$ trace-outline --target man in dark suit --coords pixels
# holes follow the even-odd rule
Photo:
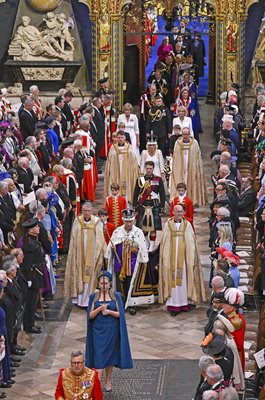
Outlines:
[[[214,360],[211,356],[205,355],[201,357],[200,356],[199,365],[200,373],[201,375],[199,384],[198,384],[194,398],[194,400],[202,400],[203,392],[210,389],[211,385],[207,382],[206,372],[208,367],[211,365],[215,364]]]
[[[63,97],[64,101],[64,105],[62,109],[61,108],[62,113],[65,115],[67,122],[67,126],[69,132],[71,130],[74,123],[74,117],[70,104],[73,98],[73,95],[71,91],[66,91]]]
[[[56,110],[60,112],[62,116],[61,122],[62,128],[62,130],[64,137],[67,136],[68,127],[67,126],[67,120],[66,116],[62,110],[63,110],[65,104],[64,100],[62,96],[56,96],[54,101],[56,109]]]
[[[24,185],[24,193],[30,193],[33,189],[32,190],[32,185],[34,177],[32,170],[29,167],[29,161],[27,157],[20,157],[18,161],[17,174],[18,172],[18,183]]]
[[[25,354],[21,347],[17,345],[17,339],[18,333],[21,329],[22,318],[23,306],[23,293],[16,280],[16,273],[17,269],[15,260],[15,256],[8,256],[12,258],[4,262],[2,269],[6,271],[7,277],[7,284],[5,288],[5,293],[8,297],[12,304],[16,319],[16,323],[14,324],[13,329],[10,346],[11,353],[14,355],[23,355]]]
[[[242,179],[241,194],[240,194],[238,202],[238,211],[239,217],[246,217],[253,213],[257,199],[256,200],[257,194],[253,187],[253,177],[249,176]]]
[[[24,142],[28,136],[33,136],[35,130],[35,126],[38,121],[38,119],[36,115],[33,110],[34,102],[30,97],[27,97],[24,103],[24,104],[23,108],[19,114],[20,131],[21,131],[23,138]]]
[[[193,57],[194,64],[195,64],[199,67],[198,70],[198,77],[203,77],[204,75],[204,66],[206,65],[205,58],[206,57],[205,46],[204,42],[199,33],[196,33],[193,40],[191,41],[190,48],[190,53]]]
[[[94,115],[93,120],[97,130],[97,137],[98,137],[96,149],[96,156],[97,158],[99,152],[103,145],[105,140],[105,125],[104,118],[100,110],[102,109],[102,102],[100,98],[96,97],[95,97],[92,102],[92,106],[94,110]]]
[[[7,201],[6,197],[8,193],[8,185],[6,182],[2,181],[0,183],[0,228],[2,229],[5,241],[5,243],[8,243],[8,233],[13,231],[14,225],[14,218],[15,220],[14,210],[10,209],[9,205]]]

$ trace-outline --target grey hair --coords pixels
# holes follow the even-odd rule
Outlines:
[[[34,100],[33,99],[29,97],[29,98],[26,99],[24,103],[24,106],[26,106],[34,103]]]
[[[0,181],[0,189],[8,188],[6,187],[8,186],[7,182],[3,181]]]
[[[82,210],[85,206],[91,209],[93,208],[93,206],[91,202],[90,201],[86,201],[82,206]]]
[[[208,390],[204,392],[203,393],[202,400],[218,400],[219,398],[219,393],[213,390]]]
[[[33,139],[35,139],[35,136],[28,136],[25,141],[26,146],[27,145],[30,144]]]
[[[2,269],[6,272],[7,276],[13,269],[16,269],[16,262],[15,264],[14,260],[9,260],[5,262],[4,263],[2,267]]]
[[[32,93],[36,90],[39,89],[37,85],[32,85],[31,87],[30,85],[29,92]]]
[[[207,368],[211,365],[215,364],[215,360],[210,356],[208,355],[203,355],[205,356],[201,356],[199,360],[199,366],[200,370],[202,370],[206,372]]]
[[[227,92],[223,92],[222,94],[221,92],[220,99],[221,100],[222,100],[226,99],[227,95]]]
[[[78,139],[77,138],[74,142],[74,146],[82,146],[82,140]]]
[[[265,95],[261,94],[257,96],[257,101],[263,101],[261,102],[265,101]]]
[[[45,192],[46,193],[47,193],[45,189],[41,188],[37,189],[37,190],[35,194],[37,199],[40,197],[41,193]]]
[[[222,390],[222,400],[238,400],[239,398],[238,394],[235,388],[231,387],[228,387]]]
[[[45,211],[45,207],[42,205],[37,205],[37,207],[35,209],[35,215],[36,215],[41,212]]]
[[[30,201],[29,208],[30,213],[35,214],[37,208],[40,203],[39,200],[33,200],[31,203]],[[39,190],[42,188],[38,189]]]
[[[206,371],[207,377],[208,377],[216,382],[218,382],[222,380],[223,378],[223,372],[220,366],[216,364],[209,366]]]
[[[230,212],[227,208],[223,207],[220,207],[218,210],[219,215],[223,217],[230,217]]]
[[[65,168],[69,168],[70,165],[72,165],[72,160],[69,158],[65,158],[61,161],[61,165]]]
[[[76,357],[83,356],[84,358],[84,352],[80,350],[76,351],[73,351],[71,354],[70,358],[71,360]]]
[[[212,280],[212,285],[216,286],[218,288],[224,288],[224,279],[220,276],[215,276]]]
[[[23,167],[24,164],[27,159],[28,161],[28,158],[26,157],[22,157],[18,159],[18,166]]]

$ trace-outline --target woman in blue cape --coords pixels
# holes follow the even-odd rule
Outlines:
[[[123,305],[120,294],[111,290],[111,285],[112,277],[111,273],[104,271],[98,278],[99,291],[90,295],[89,303],[87,311],[87,329],[86,352],[86,366],[90,368],[95,368],[99,375],[100,380],[104,369],[106,369],[106,391],[111,391],[111,374],[114,366],[123,369],[128,369],[133,367],[128,337],[125,317]]]

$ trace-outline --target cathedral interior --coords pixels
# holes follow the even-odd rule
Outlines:
[[[72,107],[77,109],[92,99],[99,88],[99,81],[106,80],[113,96],[113,107],[116,120],[126,102],[132,104],[134,113],[139,116],[141,111],[139,104],[141,96],[146,92],[157,59],[158,49],[167,37],[174,39],[174,30],[183,20],[191,36],[199,35],[204,44],[204,54],[198,62],[203,69],[198,86],[198,101],[203,129],[200,139],[200,143],[208,200],[208,204],[194,209],[194,226],[208,300],[199,304],[190,312],[182,313],[175,318],[164,311],[163,305],[157,303],[140,307],[135,316],[125,313],[134,365],[133,370],[115,370],[113,374],[112,392],[104,394],[104,399],[123,400],[127,399],[140,400],[187,400],[193,398],[199,381],[198,359],[202,356],[201,346],[211,295],[209,284],[211,263],[208,243],[209,231],[208,225],[209,205],[214,197],[211,175],[214,169],[210,154],[215,151],[217,146],[214,116],[220,104],[220,95],[228,90],[231,83],[237,83],[241,111],[244,116],[245,126],[241,134],[242,142],[246,139],[251,128],[253,108],[256,102],[255,89],[258,83],[265,85],[265,0],[44,0],[0,0],[0,89],[7,88],[8,97],[16,113],[19,109],[21,96],[28,93],[32,85],[38,85],[43,108],[53,101],[61,87],[73,92]],[[30,335],[23,331],[19,333],[20,343],[28,350],[16,372],[15,384],[5,391],[7,399],[25,399],[44,400],[53,399],[59,370],[68,366],[70,352],[85,349],[86,339],[86,311],[72,304],[71,299],[64,296],[64,274],[67,254],[60,256],[60,265],[57,271],[57,290],[50,308],[43,310],[39,323],[42,328],[42,335]],[[247,302],[244,313],[247,324],[245,339],[245,394],[241,399],[265,399],[264,363],[258,366],[254,354],[265,348],[264,318],[264,296],[260,296],[259,285],[261,266],[257,246],[254,215],[246,221],[242,220],[239,230],[236,251],[242,254],[241,272],[243,277],[240,288],[244,291]],[[104,174],[99,176],[93,207],[95,213],[104,206],[103,187]],[[257,172],[254,161],[240,162],[238,167],[243,177]],[[168,88],[160,89],[166,97]],[[168,70],[165,62],[161,72]],[[177,54],[171,58],[177,64]],[[163,215],[164,222],[169,218]]]

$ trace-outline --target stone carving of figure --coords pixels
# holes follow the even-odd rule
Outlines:
[[[71,36],[69,30],[67,35],[65,31],[66,29],[65,25],[66,19],[65,15],[63,14],[64,18],[64,22],[62,22],[62,17],[55,16],[51,11],[44,20],[45,24],[45,29],[41,31],[37,28],[31,25],[30,24],[31,19],[27,16],[22,16],[22,24],[18,27],[13,39],[9,47],[9,55],[14,56],[14,60],[26,61],[31,60],[59,59],[64,60],[69,60],[73,59],[73,45]],[[65,50],[65,43],[67,42],[72,50],[69,51]]]
[[[227,33],[227,51],[231,52],[235,52],[237,51],[236,46],[236,40],[238,29],[237,23],[236,23],[234,15],[230,15],[228,18],[228,23],[226,27]]]
[[[109,36],[110,26],[109,24],[107,15],[102,15],[100,21],[100,33],[99,46],[100,50],[108,50],[110,46],[109,40]]]

